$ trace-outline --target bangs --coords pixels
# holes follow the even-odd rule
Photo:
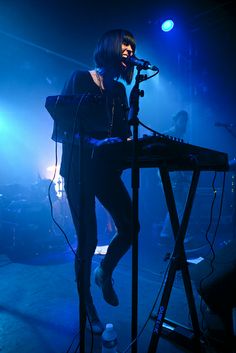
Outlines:
[[[136,46],[135,40],[131,32],[121,29],[115,29],[104,33],[98,42],[94,52],[94,58],[95,64],[97,68],[119,68],[122,56],[121,48],[122,44],[130,45],[134,53],[135,52]],[[121,78],[129,84],[131,83],[134,68],[130,67],[124,72],[119,72],[117,77],[121,76]]]
[[[126,45],[130,45],[133,51],[135,52],[136,46],[135,40],[131,33],[130,33],[126,31],[125,35],[123,37],[122,43]]]

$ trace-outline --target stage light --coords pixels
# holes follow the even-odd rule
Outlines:
[[[172,30],[174,26],[174,22],[172,20],[168,19],[169,20],[166,20],[162,23],[161,28],[164,32],[168,32]]]
[[[56,195],[60,198],[63,196],[63,192],[62,187],[63,183],[62,178],[59,174],[60,167],[55,165],[51,165],[46,168],[46,172],[42,173],[44,174],[43,177],[44,178],[47,180],[53,180],[54,177],[54,179],[52,188],[56,191]]]
[[[53,173],[57,171],[58,167],[59,166],[53,165],[49,166],[46,168],[47,171],[52,172],[53,172]]]
[[[51,165],[46,168],[46,172],[45,169],[42,174],[44,176],[42,177],[50,180],[54,180],[53,179],[57,180],[59,176],[59,171],[60,167],[55,165]]]

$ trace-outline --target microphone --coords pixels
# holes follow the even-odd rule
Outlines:
[[[155,65],[151,65],[150,62],[142,59],[139,59],[133,55],[125,58],[123,58],[125,63],[129,65],[135,66],[139,66],[142,69],[146,70],[150,70],[154,71],[159,72],[159,70]]]
[[[236,125],[236,124],[231,124],[233,123],[229,124],[219,122],[215,122],[214,126],[219,127],[226,127],[224,128],[231,127],[235,127]]]

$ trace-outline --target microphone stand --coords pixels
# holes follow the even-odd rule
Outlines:
[[[78,252],[79,250],[79,260],[76,257],[75,261],[80,261],[81,261],[80,266],[80,271],[81,277],[79,280],[77,277],[77,285],[79,296],[79,310],[80,316],[79,314],[80,324],[80,353],[85,353],[85,340],[86,318],[86,307],[85,284],[85,252],[87,240],[87,235],[84,233],[86,241],[82,242],[80,242]],[[79,211],[80,231],[82,235],[85,231],[86,233],[84,206],[85,202],[84,183],[85,178],[84,171],[84,158],[85,141],[84,134],[82,128],[81,123],[79,123],[79,130],[80,134],[79,145]]]
[[[137,150],[138,134],[139,118],[138,120],[139,104],[139,96],[144,97],[144,91],[139,89],[139,85],[144,79],[144,75],[141,75],[140,72],[142,68],[141,66],[137,66],[137,74],[135,79],[135,83],[131,91],[130,96],[130,102],[129,123],[133,128],[132,153],[131,175],[132,197],[132,312],[131,331],[132,343],[133,341],[131,352],[136,353],[137,351],[137,331],[138,313],[137,315],[138,307],[138,244],[139,222],[139,214],[138,210],[139,198],[139,181],[140,177],[139,173],[140,169],[138,166],[138,155]]]
[[[82,99],[81,99],[77,106],[75,114],[75,120],[78,124],[79,140],[78,139],[79,154],[78,158],[79,164],[78,186],[79,196],[78,203],[79,205],[78,214],[75,208],[77,222],[81,223],[80,224],[80,233],[84,236],[84,240],[77,243],[78,248],[75,255],[75,260],[78,264],[77,265],[80,269],[80,274],[78,279],[78,273],[76,277],[77,290],[79,297],[79,340],[80,344],[79,351],[81,353],[86,353],[85,329],[86,331],[86,306],[85,283],[85,255],[87,246],[86,223],[86,217],[84,208],[85,202],[84,181],[85,183],[85,134],[82,122],[79,116],[79,109]],[[71,183],[69,179],[68,184]],[[72,146],[73,149],[73,143]],[[70,197],[70,195],[67,196]]]

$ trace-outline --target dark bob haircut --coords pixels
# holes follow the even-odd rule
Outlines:
[[[117,71],[117,78],[121,77],[127,84],[131,83],[133,77],[134,67],[128,67],[124,70],[121,69],[121,60],[122,56],[121,45],[123,44],[130,45],[133,51],[135,52],[136,46],[135,40],[133,36],[129,31],[122,29],[115,29],[107,32],[102,35],[98,42],[94,52],[94,59],[96,68],[101,69],[105,69],[103,70],[109,69]]]

